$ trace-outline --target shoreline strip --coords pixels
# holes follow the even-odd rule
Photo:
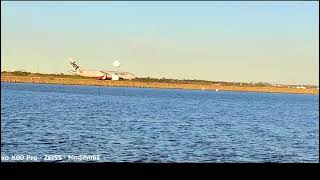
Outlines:
[[[122,87],[126,87],[149,88],[174,89],[206,90],[221,91],[229,91],[252,92],[277,93],[303,94],[319,94],[319,89],[302,89],[283,87],[272,87],[274,86],[259,87],[251,86],[253,87],[243,86],[226,86],[210,84],[200,84],[192,83],[194,84],[186,83],[176,83],[154,82],[148,82],[126,81],[118,81],[104,80],[72,78],[41,77],[33,76],[34,77],[22,76],[5,76],[1,75],[1,82],[16,83],[23,83],[46,84],[51,84],[74,85],[97,86]]]

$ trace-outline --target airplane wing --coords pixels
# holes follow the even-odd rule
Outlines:
[[[106,75],[112,76],[111,75],[113,74],[107,71],[99,71],[102,73]]]

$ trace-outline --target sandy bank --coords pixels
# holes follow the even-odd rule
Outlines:
[[[319,94],[319,89],[302,89],[282,87],[276,87],[272,86],[264,87],[256,87],[234,86],[230,86],[212,85],[214,84],[206,85],[200,84],[172,83],[150,82],[121,81],[98,80],[94,79],[68,78],[43,77],[13,76],[1,75],[1,82],[22,83],[28,83],[49,84],[53,84],[76,85],[80,85],[99,86],[122,87],[128,87],[151,88],[155,88],[178,89],[183,89],[206,90],[232,91],[260,92],[281,93],[286,93],[309,94]]]

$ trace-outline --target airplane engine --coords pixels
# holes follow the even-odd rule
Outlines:
[[[110,80],[111,78],[107,76],[100,76],[102,77],[97,77],[98,80]]]

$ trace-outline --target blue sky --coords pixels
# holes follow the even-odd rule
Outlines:
[[[122,64],[121,69],[132,72],[138,76],[145,77],[216,80],[221,81],[254,82],[264,81],[268,82],[292,84],[319,84],[319,62],[319,2],[214,2],[204,1],[200,2],[192,1],[178,2],[160,1],[140,2],[136,1],[130,2],[50,2],[1,2],[1,69],[24,69],[30,71],[37,71],[37,66],[44,73],[65,73],[69,70],[68,57],[75,57],[80,66],[86,69],[100,69],[106,70],[113,69],[112,62],[118,59]]]

